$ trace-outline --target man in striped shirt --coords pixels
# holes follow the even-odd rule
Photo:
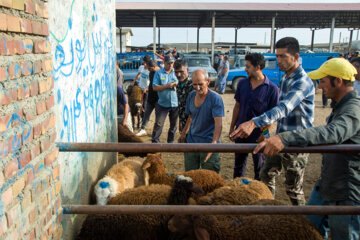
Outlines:
[[[295,130],[300,130],[312,127],[314,118],[314,103],[315,89],[311,80],[298,62],[299,56],[299,44],[296,38],[286,37],[279,40],[276,44],[276,55],[279,68],[284,74],[280,82],[280,97],[278,105],[261,115],[239,125],[237,129],[229,137],[238,138],[236,137],[244,138],[248,137],[256,127],[265,127],[277,121],[277,128],[276,133]],[[266,158],[264,164],[261,169],[260,176],[261,180],[267,185],[275,196],[275,177],[280,175],[283,166],[285,170],[285,181],[286,191],[293,205],[305,205],[305,199],[302,185],[303,181],[305,166],[308,160],[308,154],[301,154],[280,153],[280,154]]]

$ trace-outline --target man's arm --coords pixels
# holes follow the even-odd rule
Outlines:
[[[230,137],[231,133],[235,130],[235,125],[237,121],[240,107],[240,103],[236,101],[235,105],[233,109],[232,121],[231,122],[229,132],[229,137]],[[235,139],[230,138],[233,141]]]
[[[258,151],[262,148],[264,148],[264,154],[274,155],[281,151],[285,146],[300,146],[302,147],[310,145],[333,144],[340,144],[346,141],[352,137],[358,132],[360,131],[360,109],[349,108],[348,110],[340,114],[327,125],[323,126],[309,128],[299,131],[297,130],[284,132],[277,135],[268,139],[261,143],[255,148],[254,152]]]
[[[217,143],[220,138],[222,129],[222,117],[216,117],[214,118],[215,124],[214,132],[213,136],[212,143]]]
[[[166,89],[170,89],[176,86],[176,82],[171,82],[165,85],[153,85],[153,90],[157,92],[160,92],[165,90]]]
[[[189,115],[185,125],[182,131],[178,140],[179,143],[184,143],[184,142],[186,138],[186,136],[190,128],[192,120],[192,116],[190,115]]]
[[[245,138],[249,136],[256,127],[264,127],[273,123],[287,116],[291,112],[292,112],[294,108],[298,106],[303,100],[313,89],[313,83],[309,82],[298,79],[290,88],[283,100],[280,101],[279,104],[261,115],[239,125],[239,127],[233,132],[231,137],[238,138],[238,137]]]
[[[128,127],[127,122],[127,120],[129,112],[129,104],[127,103],[125,104],[124,105],[124,117],[122,125]]]
[[[222,117],[215,117],[214,119],[215,123],[215,127],[212,142],[212,144],[217,144],[218,140],[220,139],[222,128]],[[206,157],[204,161],[205,162],[207,162],[210,158],[212,154],[212,152],[209,152]]]

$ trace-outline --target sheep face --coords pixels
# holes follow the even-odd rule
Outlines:
[[[164,164],[160,153],[155,153],[157,154],[148,154],[146,159],[143,164],[142,167],[144,170],[148,169],[152,166],[165,166]]]
[[[110,177],[108,177],[106,176],[98,181],[95,187],[95,192],[97,203],[97,205],[106,205],[109,200],[115,196],[118,192],[118,184],[115,180]]]

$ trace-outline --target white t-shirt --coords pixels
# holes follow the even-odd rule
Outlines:
[[[149,71],[145,69],[144,70],[144,65],[141,65],[138,70],[138,71],[140,74],[140,75],[138,83],[139,87],[143,90],[148,87],[150,82],[149,77]]]

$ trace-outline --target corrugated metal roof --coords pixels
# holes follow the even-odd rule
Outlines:
[[[116,5],[116,23],[117,27],[153,27],[153,15],[156,14],[156,23],[157,27],[211,27],[211,19],[214,13],[216,17],[216,27],[247,28],[266,28],[271,27],[272,19],[276,15],[276,28],[330,28],[332,16],[336,18],[335,27],[340,28],[360,28],[360,3],[346,3],[342,4],[334,3],[202,3],[186,2],[182,3],[178,2],[118,2]]]
[[[212,10],[221,11],[360,11],[360,3],[270,3],[222,3],[186,2],[116,2],[116,10],[175,10],[173,11],[182,10],[195,10],[214,11]]]

